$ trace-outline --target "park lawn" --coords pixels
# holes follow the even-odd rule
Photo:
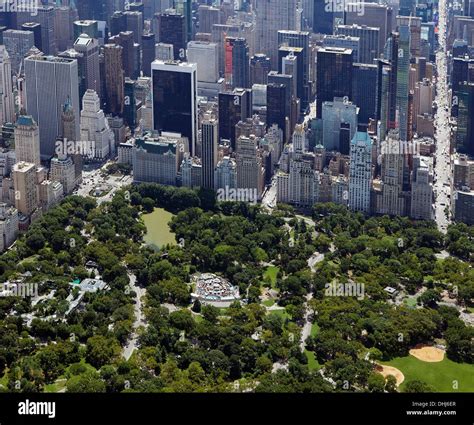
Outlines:
[[[51,393],[56,393],[65,388],[66,386],[67,379],[63,378],[59,378],[52,384],[45,385],[44,390],[44,392]]]
[[[318,324],[317,323],[313,323],[311,329],[310,336],[314,337],[319,332],[320,328]]]
[[[8,383],[8,379],[7,374],[8,370],[5,370],[4,376],[0,378],[0,387],[8,388],[7,387]]]
[[[406,298],[404,301],[405,305],[411,308],[415,308],[417,304],[417,299],[415,298]]]
[[[263,302],[262,304],[267,307],[270,307],[275,304],[275,300],[273,299],[269,299],[264,301]]]
[[[401,371],[405,376],[405,380],[399,388],[403,391],[407,381],[414,380],[421,380],[432,386],[438,392],[474,392],[474,365],[463,363],[457,363],[445,357],[444,361],[434,363],[424,362],[410,355],[408,357],[396,358],[388,362],[383,362],[383,364],[395,367]],[[458,390],[453,389],[453,381],[458,381]]]
[[[291,317],[286,310],[287,309],[281,308],[283,309],[272,310],[268,311],[268,314],[272,315],[276,315],[281,317],[281,318],[285,320],[286,319],[291,320]]]
[[[277,275],[280,270],[281,269],[277,266],[268,266],[266,270],[263,275],[264,279],[268,277],[270,280],[272,289],[276,289]]]
[[[306,356],[308,360],[308,367],[310,371],[320,370],[321,366],[315,357],[315,353],[311,351],[305,349],[304,351]]]

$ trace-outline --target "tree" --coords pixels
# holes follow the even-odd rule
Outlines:
[[[398,392],[397,391],[397,383],[396,378],[392,375],[388,375],[386,379],[385,390],[386,391],[390,393]]]
[[[199,299],[196,299],[193,304],[192,309],[192,311],[196,313],[200,313],[202,308],[202,307],[201,303]]]
[[[83,374],[79,375],[73,376],[67,381],[66,385],[68,393],[101,393],[106,392],[106,385],[97,372],[89,370]]]
[[[438,291],[433,289],[428,289],[423,294],[422,293],[418,299],[418,303],[421,304],[426,307],[434,308],[441,299],[441,297]]]
[[[411,380],[406,383],[405,388],[405,392],[410,393],[425,393],[434,392],[434,390],[431,386],[424,382],[420,380]]]
[[[101,335],[97,335],[92,337],[87,340],[86,349],[86,361],[95,367],[99,368],[111,362],[119,353],[120,347],[116,340],[112,338],[108,338]]]
[[[383,392],[385,387],[385,379],[380,373],[374,372],[369,375],[368,382],[368,388],[370,392]]]
[[[149,198],[145,198],[143,199],[142,200],[142,206],[145,211],[145,212],[149,213],[153,212],[155,205],[155,203],[153,199]]]

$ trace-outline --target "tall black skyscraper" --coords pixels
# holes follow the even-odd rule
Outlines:
[[[333,48],[322,48],[317,53],[317,117],[321,118],[323,101],[333,101],[335,97],[347,97],[350,99],[352,95],[352,82],[353,62],[351,49]]]
[[[451,113],[452,111],[452,116],[457,116],[458,114],[459,90],[461,85],[465,82],[474,82],[474,59],[467,57],[461,58],[454,58],[452,62],[452,72],[451,79],[453,103]]]
[[[219,138],[230,140],[232,148],[235,150],[236,135],[235,130],[236,124],[240,121],[244,121],[252,116],[252,91],[247,89],[237,88],[230,92],[220,93],[218,102],[219,106]]]
[[[81,20],[89,20],[108,21],[107,10],[107,0],[80,0],[76,2],[79,18]]]
[[[250,88],[249,61],[249,48],[245,38],[238,38],[234,40],[232,50],[232,84],[234,88]]]
[[[358,118],[358,122],[361,124],[368,124],[370,118],[376,119],[376,100],[378,91],[376,86],[378,69],[377,65],[365,64],[353,64],[353,71],[352,94],[352,101],[360,108]]]
[[[174,59],[183,61],[186,60],[187,32],[186,21],[185,16],[178,14],[163,13],[157,15],[158,34],[159,38],[157,42],[169,44],[173,44],[174,54]]]
[[[334,13],[331,9],[331,5],[337,4],[337,1],[331,2],[327,2],[324,0],[314,0],[314,7],[313,30],[314,33],[329,34],[333,34],[334,22]]]
[[[257,54],[251,58],[250,63],[250,85],[257,84],[267,84],[268,80],[268,74],[271,70],[271,63],[270,58],[263,54]]]
[[[271,127],[273,124],[277,124],[280,129],[282,129],[284,134],[286,134],[286,119],[287,115],[285,110],[286,98],[286,89],[285,85],[281,84],[271,83],[267,85],[267,117],[266,121],[267,127]]]
[[[144,76],[151,76],[151,64],[155,58],[155,33],[147,33],[143,34],[141,38],[142,42],[141,68]]]
[[[191,154],[194,154],[197,135],[197,68],[195,64],[170,61],[166,62],[158,60],[152,63],[152,86],[153,120],[154,129],[158,131],[171,132],[176,132],[188,138]]]
[[[474,157],[474,83],[465,83],[460,85],[458,93],[459,104],[458,113],[456,144],[457,151],[461,153],[467,154],[472,157]]]

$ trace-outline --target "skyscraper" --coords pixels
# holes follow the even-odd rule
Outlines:
[[[268,74],[271,70],[271,61],[266,55],[262,54],[257,54],[251,57],[250,64],[250,85],[259,84],[267,84],[268,80]]]
[[[271,83],[267,85],[267,115],[266,119],[267,127],[271,127],[276,123],[283,132],[285,141],[288,136],[286,107],[287,103],[286,94],[286,87],[282,84]]]
[[[322,113],[322,104],[326,101],[333,101],[335,97],[347,97],[350,99],[352,95],[352,77],[353,67],[352,50],[348,49],[330,48],[323,48],[317,51],[317,87],[316,91],[317,99],[317,117],[321,119]]]
[[[22,161],[35,164],[35,165],[40,166],[40,145],[39,130],[37,125],[32,116],[20,116],[16,122],[14,134],[15,140],[15,149],[16,161],[18,162]]]
[[[14,166],[12,172],[14,189],[15,191],[15,206],[19,212],[26,216],[30,216],[35,211],[38,206],[38,202],[36,184],[36,165],[32,163],[22,162],[17,162]]]
[[[80,134],[81,140],[91,144],[87,150],[89,155],[93,156],[94,159],[102,160],[107,158],[111,155],[115,155],[115,144],[113,132],[110,130],[108,122],[103,112],[100,107],[100,100],[96,92],[92,90],[87,90],[82,100],[82,108],[80,122]]]
[[[106,44],[104,47],[105,86],[106,112],[114,114],[121,114],[123,110],[124,94],[124,72],[122,66],[122,47],[114,44]]]
[[[34,33],[30,31],[14,30],[7,30],[3,32],[3,42],[11,60],[12,70],[14,73],[18,73],[20,67],[23,63],[24,58],[26,54],[31,48],[35,46],[35,40]]]
[[[372,141],[367,132],[363,132],[357,131],[352,139],[350,147],[350,163],[349,186],[349,208],[355,211],[360,211],[369,214],[371,202],[370,198],[372,187]]]
[[[48,56],[29,56],[25,61],[26,93],[26,112],[33,117],[39,126],[40,136],[40,148],[41,156],[48,157],[53,156],[55,149],[55,141],[62,132],[61,125],[61,117],[64,104],[69,98],[76,115],[76,141],[79,137],[79,96],[78,65],[77,61],[73,59]]]
[[[358,109],[356,105],[346,99],[335,97],[333,101],[329,102],[324,102],[322,106],[323,136],[323,146],[328,151],[334,150],[340,152],[345,155],[349,155],[349,143],[353,138],[357,130],[358,118]],[[347,144],[341,147],[341,134],[347,129],[349,133]]]
[[[359,25],[353,24],[351,25],[339,25],[335,28],[337,34],[355,37],[359,37],[360,41],[359,60],[361,63],[372,64],[374,59],[378,58],[381,52],[379,45],[380,28],[376,27],[369,27],[365,25]]]
[[[431,157],[417,156],[413,158],[414,165],[412,174],[411,191],[411,206],[410,217],[414,219],[425,220],[432,220],[433,216],[433,161]]]
[[[214,173],[217,165],[218,131],[218,122],[214,119],[204,120],[201,127],[202,137],[202,187],[209,189],[214,189]]]
[[[261,198],[264,186],[264,169],[257,151],[257,143],[258,139],[253,135],[249,137],[243,136],[239,137],[236,143],[237,184],[237,188],[245,190],[248,196],[248,199],[242,199],[243,201],[254,202]]]
[[[154,129],[158,131],[171,132],[176,132],[188,138],[191,154],[194,154],[197,137],[197,69],[196,64],[176,61],[170,61],[166,62],[157,60],[152,63],[152,87],[153,117]]]
[[[33,32],[34,36],[34,44],[41,52],[42,50],[42,39],[41,26],[39,23],[35,22],[26,22],[21,26],[21,30],[24,31],[29,31]]]
[[[332,3],[329,3],[324,0],[314,0],[313,17],[313,24],[312,28],[314,33],[325,34],[333,34],[334,15],[334,11],[326,7],[329,4],[336,4],[336,2]]]
[[[81,34],[74,43],[74,49],[78,52],[82,54],[82,74],[84,80],[81,85],[80,96],[82,97],[87,89],[95,90],[100,96],[101,91],[100,88],[100,77],[99,54],[99,45],[97,39],[91,38],[85,34]]]
[[[377,83],[377,75],[378,69],[377,65],[369,64],[353,64],[353,71],[352,94],[352,100],[359,108],[359,124],[368,124],[370,119],[376,119],[376,104],[378,88],[376,85]]]
[[[232,86],[235,88],[250,88],[249,65],[249,48],[245,38],[238,38],[234,40],[232,51]]]
[[[35,20],[37,22],[41,25],[41,29],[42,51],[47,55],[55,55],[57,51],[56,41],[55,22],[55,8],[51,6],[39,6],[38,9],[38,13]]]
[[[256,27],[256,51],[267,55],[271,58],[272,69],[276,70],[278,66],[278,30],[296,30],[296,0],[255,0],[257,20]]]
[[[11,68],[11,64],[9,56],[5,46],[0,45],[0,126],[7,122],[13,122],[15,113],[15,109],[12,78]]]
[[[158,42],[173,45],[174,55],[174,59],[184,61],[186,58],[187,33],[186,20],[184,16],[176,13],[163,13],[157,15]]]
[[[410,51],[410,28],[405,25],[399,26],[399,45],[398,54],[397,77],[396,102],[397,119],[399,130],[400,140],[407,141],[408,137],[408,116],[409,84]]]
[[[458,152],[467,154],[474,157],[474,83],[465,83],[459,86],[458,97],[459,101],[458,120],[456,140],[456,147]]]
[[[222,139],[230,140],[232,148],[235,149],[236,137],[235,127],[237,123],[251,117],[252,113],[252,99],[251,90],[237,88],[230,92],[219,93],[218,99],[219,113],[219,138]]]
[[[141,70],[143,71],[143,75],[149,77],[151,76],[151,64],[155,59],[155,33],[146,33],[141,36],[142,53],[141,64]]]

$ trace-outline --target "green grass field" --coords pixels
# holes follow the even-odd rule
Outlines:
[[[381,363],[398,369],[404,374],[405,379],[400,388],[402,392],[407,381],[414,380],[420,380],[432,386],[438,392],[474,392],[474,365],[463,363],[462,364],[454,362],[446,358],[441,362],[434,363],[424,362],[410,355],[402,358],[396,358],[391,361]],[[456,380],[458,389],[452,388]]]
[[[66,386],[67,379],[63,378],[59,378],[61,379],[58,379],[52,384],[45,385],[44,390],[44,392],[52,393],[56,393],[65,388]]]
[[[270,307],[275,304],[275,300],[273,299],[269,299],[264,301],[261,303],[267,307]]]
[[[263,275],[264,279],[269,278],[270,280],[272,289],[276,289],[276,287],[277,275],[280,269],[279,267],[275,266],[268,266],[266,270]]]
[[[266,313],[273,315],[279,316],[284,320],[286,319],[291,320],[291,318],[286,309],[282,308],[283,309],[271,310]]]
[[[305,350],[305,354],[308,360],[308,366],[310,371],[319,370],[321,367],[321,365],[320,365],[315,357],[315,353],[311,351]]]
[[[318,324],[317,323],[313,323],[311,329],[310,336],[314,337],[318,333],[320,328]]]

